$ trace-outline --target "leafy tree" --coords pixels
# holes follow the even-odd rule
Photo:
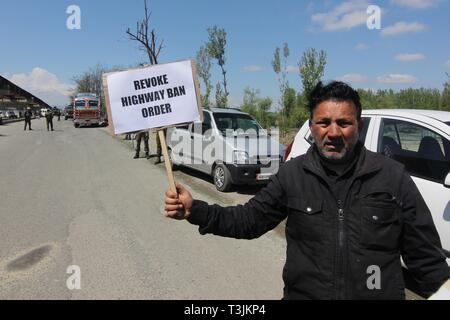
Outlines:
[[[300,74],[301,79],[303,87],[303,91],[307,97],[317,83],[320,81],[322,76],[323,76],[326,63],[326,53],[322,50],[318,54],[314,48],[308,48],[303,54],[298,63]]]
[[[221,69],[223,78],[223,92],[221,87],[217,86],[216,89],[216,100],[217,106],[227,107],[229,93],[227,88],[227,84],[225,66],[226,59],[225,57],[226,37],[226,33],[224,29],[214,26],[207,29],[209,37],[206,47],[209,55],[216,60]],[[218,97],[218,92],[220,94]]]
[[[286,118],[289,119],[291,115],[292,112],[296,106],[297,101],[296,92],[293,88],[287,87],[284,92],[284,110]]]
[[[441,96],[440,105],[440,109],[446,111],[450,111],[450,77],[447,72],[446,74],[448,78],[448,80],[444,84],[444,88]]]
[[[241,110],[248,113],[253,116],[256,117],[258,108],[259,96],[260,91],[256,89],[251,89],[250,87],[246,87],[244,90],[243,103],[241,106]]]
[[[218,82],[216,86],[216,95],[215,93],[216,99],[216,106],[219,108],[226,108],[227,106],[227,100],[226,96],[223,91],[220,82]]]
[[[356,89],[360,97],[361,104],[363,109],[374,109],[375,107],[374,99],[374,95],[372,91],[371,90],[357,89]]]
[[[269,116],[269,111],[272,104],[272,100],[268,97],[267,97],[258,101],[258,108],[257,119],[259,123],[264,127],[262,128],[268,129],[273,125]]]
[[[205,87],[205,94],[201,96],[202,100],[202,106],[207,107],[211,105],[209,99],[212,88],[211,82],[210,80],[211,58],[206,47],[205,46],[201,46],[196,56],[197,72],[199,76],[203,80]]]
[[[273,59],[271,63],[274,71],[278,76],[279,85],[280,89],[280,103],[279,101],[280,109],[279,121],[280,127],[280,132],[282,136],[286,133],[287,123],[288,114],[286,109],[288,108],[285,101],[286,91],[289,86],[287,79],[287,60],[290,53],[289,48],[287,43],[283,43],[283,51],[284,63],[282,67],[280,55],[280,48],[278,47],[275,49]]]
[[[256,89],[251,89],[250,87],[246,87],[244,90],[243,102],[241,106],[241,110],[248,113],[254,117],[255,117],[257,121],[261,124],[261,126],[267,129],[271,126],[271,120],[269,116],[269,111],[272,104],[272,99],[268,98],[269,97],[263,98],[259,98],[260,91]]]
[[[398,108],[403,109],[431,109],[433,110],[442,109],[443,105],[443,98],[444,92],[442,93],[437,89],[428,89],[422,88],[418,89],[410,88],[402,89],[398,92],[394,92],[392,89],[386,90],[377,90],[376,92],[371,90],[357,89],[360,97],[363,109]]]

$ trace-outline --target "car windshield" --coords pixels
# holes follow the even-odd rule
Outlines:
[[[265,130],[259,125],[257,121],[248,115],[244,114],[222,113],[214,113],[213,115],[218,128],[220,132],[224,135],[226,134],[227,130],[233,130],[233,134],[249,134],[248,130],[253,130],[256,135],[266,135]]]
[[[450,121],[446,122],[445,123],[450,126]]]
[[[98,102],[96,101],[90,100],[89,103],[89,107],[97,107],[98,106]]]

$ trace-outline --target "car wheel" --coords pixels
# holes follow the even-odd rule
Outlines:
[[[75,128],[79,128],[79,124],[77,123],[75,123],[74,126]]]
[[[217,190],[224,192],[229,191],[232,185],[231,176],[230,172],[227,167],[221,164],[218,164],[214,169],[213,175],[214,183],[216,187]]]

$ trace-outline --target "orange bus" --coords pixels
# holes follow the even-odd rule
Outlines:
[[[95,93],[80,93],[75,97],[73,105],[73,116],[74,126],[77,128],[81,126],[99,125],[101,121],[101,111],[100,100]]]

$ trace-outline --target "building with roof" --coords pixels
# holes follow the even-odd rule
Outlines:
[[[10,81],[4,77],[0,75],[0,111],[6,112],[7,111],[13,111],[20,117],[25,111],[28,106],[32,109],[33,113],[37,114],[41,108],[52,108],[49,104],[25,90]]]

